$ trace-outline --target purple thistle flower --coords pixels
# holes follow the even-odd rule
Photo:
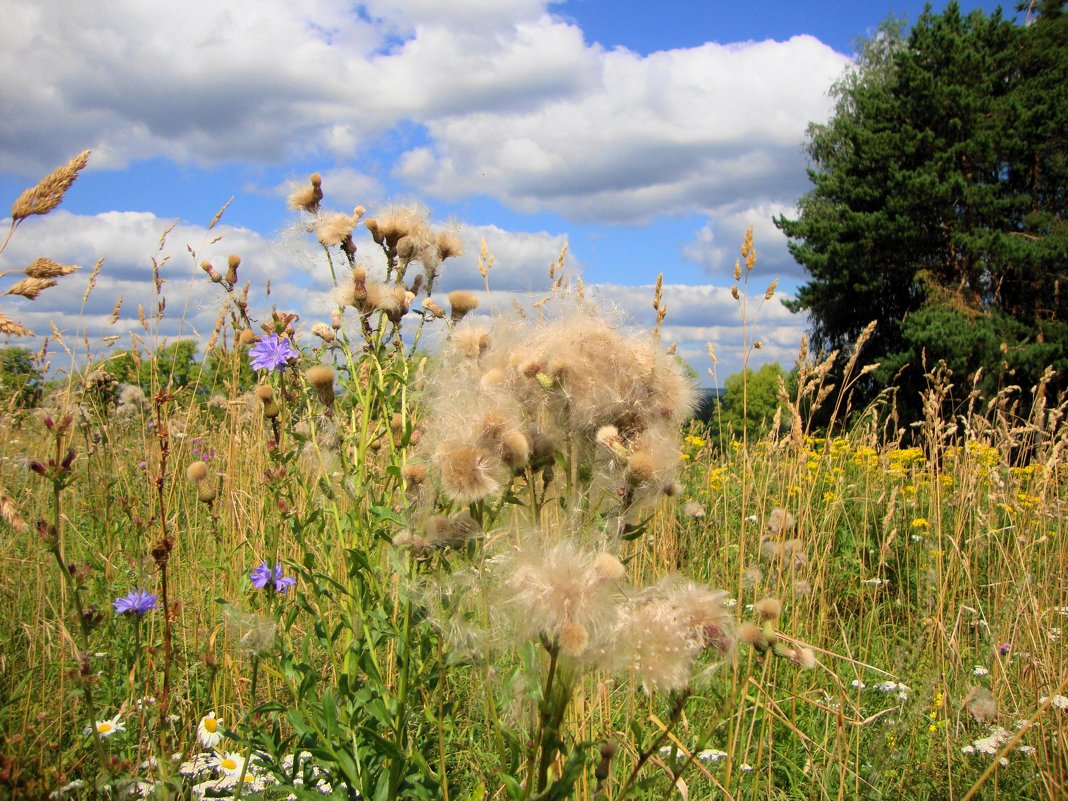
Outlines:
[[[297,358],[298,354],[287,339],[281,337],[277,334],[271,333],[250,348],[249,352],[251,367],[257,370],[262,369],[284,371],[287,360]]]
[[[134,588],[125,596],[113,600],[113,606],[117,614],[134,614],[139,618],[156,607],[158,596],[145,591]]]
[[[296,584],[296,580],[292,577],[283,576],[281,563],[275,563],[273,573],[265,560],[262,564],[253,569],[250,574],[251,584],[258,589],[264,589],[272,582],[276,592],[285,593],[288,588]]]

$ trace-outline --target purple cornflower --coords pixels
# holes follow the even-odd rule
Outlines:
[[[279,593],[285,593],[289,587],[296,585],[296,580],[292,577],[282,576],[282,563],[275,563],[273,573],[265,560],[261,565],[253,569],[250,574],[251,582],[256,589],[265,589],[268,584],[273,582],[274,590]]]
[[[125,596],[113,600],[113,606],[117,614],[134,614],[140,617],[156,607],[158,596],[139,589],[134,588]]]
[[[998,648],[1000,655],[1004,656],[1008,654],[1011,649],[1011,642],[1003,642]]]
[[[262,369],[284,371],[288,359],[296,358],[298,354],[287,339],[282,338],[277,334],[271,333],[250,348],[249,352],[251,367],[257,370]]]

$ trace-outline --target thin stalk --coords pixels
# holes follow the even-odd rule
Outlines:
[[[680,718],[686,702],[690,696],[689,690],[685,692],[673,695],[671,712],[666,726],[657,738],[640,754],[637,762],[616,797],[621,800],[626,798],[628,794],[646,763],[668,737],[671,731]]]

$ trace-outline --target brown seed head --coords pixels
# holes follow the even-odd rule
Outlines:
[[[58,206],[66,193],[88,161],[90,151],[86,150],[44,178],[35,186],[24,191],[16,200],[12,206],[11,215],[13,221],[18,221],[32,215],[45,215]]]
[[[451,311],[451,319],[455,322],[462,320],[467,314],[477,308],[479,304],[477,296],[472,292],[461,290],[455,290],[448,293],[448,299]]]
[[[440,231],[437,236],[437,245],[441,260],[462,255],[463,249],[461,240],[456,234],[448,231]]]
[[[56,280],[43,278],[30,278],[28,277],[17,282],[7,291],[6,295],[16,295],[24,297],[30,300],[35,300],[41,292],[54,286],[57,284]]]
[[[29,329],[9,318],[0,312],[0,334],[11,336],[33,336],[33,332]]]
[[[770,597],[766,597],[756,602],[753,609],[758,613],[762,620],[777,620],[781,613],[782,606],[780,600]]]
[[[66,276],[79,269],[77,266],[71,266],[63,265],[46,258],[38,258],[23,271],[29,278],[47,279]]]
[[[186,473],[187,480],[194,483],[201,482],[207,478],[209,471],[208,465],[203,461],[194,461],[187,466]]]

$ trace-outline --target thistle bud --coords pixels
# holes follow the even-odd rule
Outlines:
[[[239,255],[230,255],[228,258],[228,269],[225,278],[226,282],[232,285],[238,282],[237,270],[241,262]]]

